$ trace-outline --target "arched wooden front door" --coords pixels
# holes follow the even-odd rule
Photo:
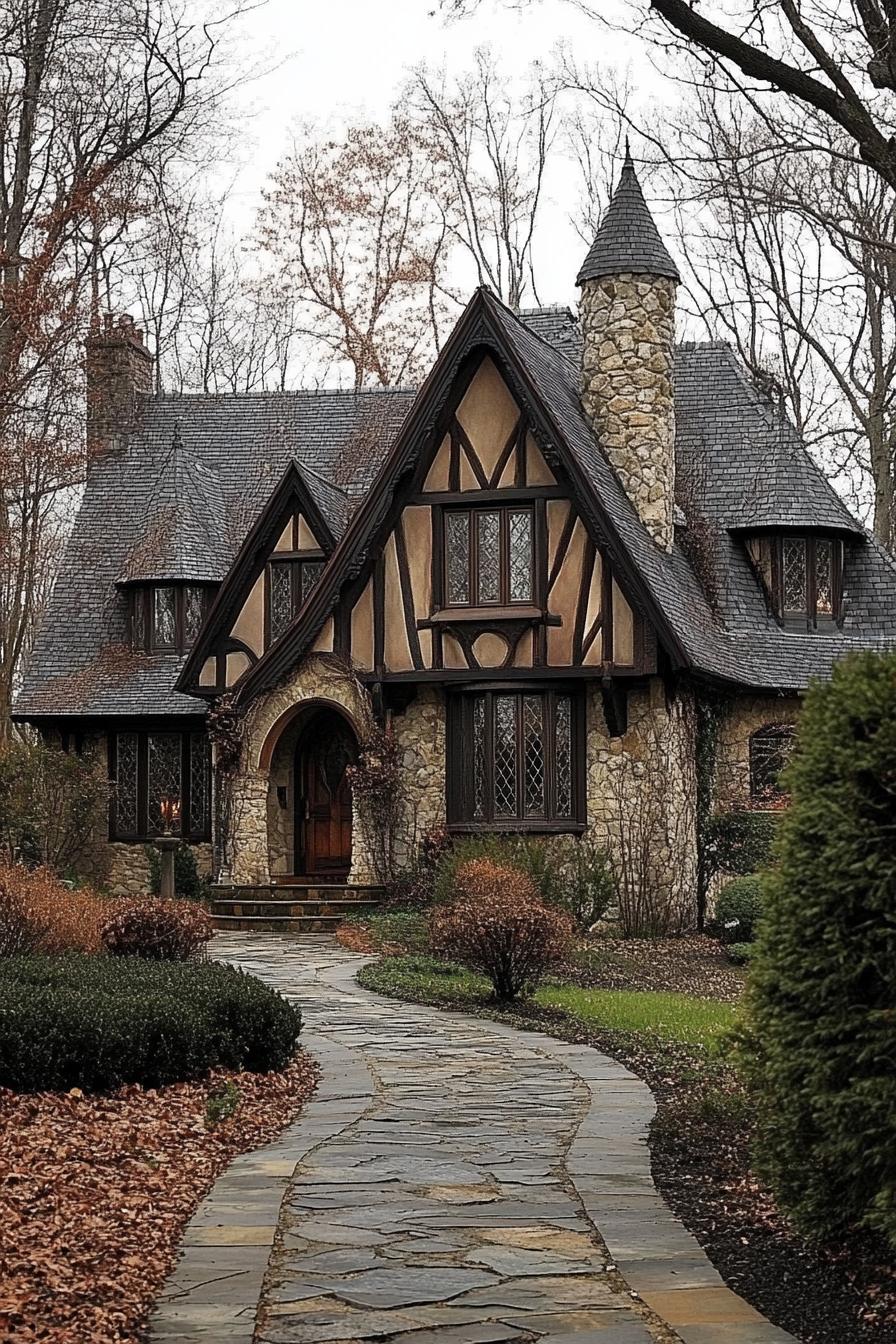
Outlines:
[[[352,796],[347,771],[355,756],[354,738],[346,722],[334,711],[320,710],[297,740],[295,764],[295,874],[317,879],[344,880],[348,875],[351,863],[352,837]]]

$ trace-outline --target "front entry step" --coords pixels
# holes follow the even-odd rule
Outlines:
[[[213,888],[212,918],[215,928],[242,931],[265,931],[290,933],[333,932],[343,920],[376,909],[381,893],[381,888],[343,884],[315,884],[304,882],[281,883],[276,885],[256,886],[217,886]]]

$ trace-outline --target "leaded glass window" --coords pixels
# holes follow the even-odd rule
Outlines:
[[[189,585],[184,589],[183,602],[183,642],[185,647],[191,647],[197,638],[203,622],[205,611],[205,590],[198,586]]]
[[[181,738],[179,733],[150,734],[148,741],[147,810],[147,833],[152,835],[175,829],[174,823],[175,815],[178,821],[182,803],[181,774]]]
[[[446,533],[446,595],[448,604],[457,605],[467,605],[470,601],[470,515],[466,512],[449,512],[446,517],[445,523]]]
[[[816,615],[832,616],[834,611],[833,564],[832,555],[833,546],[831,540],[819,539],[815,543],[815,605]]]
[[[163,648],[173,648],[176,643],[176,611],[175,588],[162,586],[153,588],[153,646],[158,649]]]
[[[803,614],[807,611],[806,592],[806,556],[805,541],[801,538],[791,539],[786,537],[783,544],[782,572],[783,594],[783,610],[785,615],[793,613]]]
[[[113,839],[151,839],[167,831],[191,840],[209,839],[211,826],[211,754],[209,740],[204,732],[120,732],[110,741],[110,762],[113,758],[115,774],[112,816]]]
[[[121,835],[137,835],[139,830],[138,819],[138,736],[134,733],[122,733],[117,736],[116,767],[116,775],[114,793],[114,806],[116,830]]]
[[[796,738],[796,728],[789,724],[769,724],[752,733],[749,745],[750,793],[754,804],[775,805],[787,796],[781,785],[781,775],[794,749]]]
[[[292,567],[289,562],[271,564],[269,574],[270,592],[269,601],[270,619],[269,623],[271,640],[278,639],[293,618],[293,580]]]
[[[533,602],[533,515],[530,507],[451,510],[445,512],[444,581],[444,601],[446,605],[473,606],[507,605]]]
[[[190,735],[190,804],[189,827],[191,834],[202,835],[209,831],[210,815],[210,790],[211,782],[210,759],[210,745],[208,737],[203,732]]]
[[[449,820],[454,824],[497,829],[563,829],[576,821],[579,794],[578,775],[582,754],[576,736],[579,719],[572,695],[550,691],[514,693],[486,692],[457,695],[450,719],[449,752],[452,778],[449,787]]]
[[[322,572],[324,566],[322,561],[302,561],[300,571],[301,602],[304,603],[315,586]]]

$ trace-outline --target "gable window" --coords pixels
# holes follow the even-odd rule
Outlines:
[[[534,591],[533,572],[533,513],[530,507],[504,507],[447,511],[444,516],[444,569],[445,581],[444,606],[503,606],[532,603]]]
[[[768,724],[751,734],[749,745],[750,795],[754,806],[775,806],[786,800],[788,795],[781,785],[781,775],[794,749],[796,738],[796,728],[790,724]]]
[[[324,567],[323,558],[290,558],[281,560],[272,560],[268,568],[268,644],[277,639],[291,622],[306,600],[316,584]]]
[[[771,610],[783,626],[794,629],[830,629],[839,618],[842,583],[843,545],[839,539],[788,534],[781,536],[765,536],[748,539],[747,546],[749,555],[762,581]]]
[[[211,764],[210,743],[205,733],[133,731],[114,734],[110,741],[110,763],[114,784],[111,814],[111,838],[123,840],[151,839],[168,831],[194,841],[210,838]]]
[[[449,823],[468,829],[497,830],[572,830],[581,822],[583,725],[579,699],[565,692],[488,690],[454,697],[449,718]]]
[[[195,643],[211,601],[212,590],[208,585],[168,584],[141,586],[133,589],[131,597],[131,637],[133,648],[156,652],[184,652]]]

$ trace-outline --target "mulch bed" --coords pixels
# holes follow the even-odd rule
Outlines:
[[[896,1344],[896,1269],[892,1254],[878,1238],[854,1236],[841,1246],[815,1247],[793,1232],[771,1196],[751,1172],[749,1111],[732,1070],[697,1049],[579,1025],[560,1012],[527,1002],[499,1011],[486,1005],[472,1009],[469,1001],[459,1000],[455,1007],[591,1046],[619,1060],[651,1087],[659,1108],[650,1138],[654,1179],[670,1206],[699,1241],[728,1284],[774,1322],[806,1344]],[[624,984],[622,988],[683,988],[670,974],[669,983]],[[712,940],[673,940],[679,944]]]
[[[717,940],[705,935],[689,935],[680,937],[659,939],[629,939],[591,938],[581,944],[574,959],[561,968],[560,977],[589,988],[675,992],[728,1002],[737,1002],[744,991],[745,972],[730,962],[724,949]]]
[[[77,1089],[68,1094],[16,1094],[0,1089],[0,1341],[51,1341],[55,1344],[138,1344],[153,1302],[171,1266],[183,1227],[212,1183],[234,1156],[270,1141],[297,1112],[316,1086],[318,1071],[310,1057],[301,1052],[283,1073],[266,1075],[217,1072],[202,1081],[146,1090],[131,1085],[107,1096],[84,1096]],[[209,1129],[206,1118],[208,1099],[230,1080],[240,1091],[236,1112]]]

